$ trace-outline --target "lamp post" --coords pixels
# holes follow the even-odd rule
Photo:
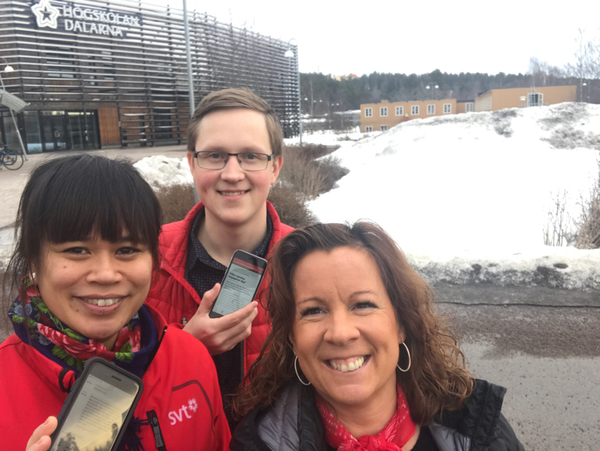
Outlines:
[[[13,112],[12,108],[9,107],[9,111],[11,115],[12,119],[20,144],[23,156],[25,160],[27,160],[27,156],[22,138]],[[9,65],[7,60],[3,57],[1,57],[5,65],[4,72],[9,73],[14,71],[13,67]],[[0,76],[0,83],[3,91],[6,91],[4,83],[1,74]]]
[[[186,54],[186,60],[188,79],[188,90],[190,109],[190,121],[195,111],[195,103],[194,94],[193,77],[192,64],[190,44],[189,33],[189,26],[187,8],[187,1],[183,0],[183,10],[184,30],[184,34]]]
[[[287,58],[294,58],[294,53],[290,45],[292,40],[296,41],[296,62],[297,76],[298,94],[299,116],[299,143],[302,147],[302,131],[303,133],[302,118],[301,98],[300,81],[299,63],[298,52],[298,44],[295,38],[291,38],[288,42],[288,49],[284,55]]]
[[[189,25],[187,7],[187,1],[183,0],[182,4],[183,8],[184,34],[186,57],[186,61],[188,80],[189,112],[190,110],[188,122],[190,122],[194,114],[195,110],[194,87],[193,82],[193,76],[192,63],[189,33]],[[196,205],[200,200],[195,183],[194,184],[194,196]]]
[[[427,86],[426,84],[426,89],[429,90],[431,89],[432,96],[432,100],[434,97],[434,91],[435,89],[439,89],[439,86],[436,84],[428,84]]]

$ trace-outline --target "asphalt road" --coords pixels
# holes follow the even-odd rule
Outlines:
[[[468,367],[476,377],[485,379],[508,388],[503,411],[527,451],[572,450],[599,450],[600,424],[600,294],[532,287],[501,287],[486,285],[466,286],[437,286],[439,311],[449,319],[462,342],[462,347],[468,362]],[[6,330],[2,330],[0,337],[6,336]]]
[[[172,158],[182,158],[186,156],[186,146],[178,145],[177,146],[143,147],[105,149],[93,151],[65,151],[40,154],[31,154],[20,169],[12,171],[0,166],[0,229],[12,225],[15,220],[19,200],[23,189],[28,179],[30,173],[36,165],[48,159],[63,156],[85,153],[95,154],[107,156],[112,158],[119,157],[129,158],[134,162],[148,156],[163,155]]]
[[[462,342],[462,348],[468,361],[468,368],[477,376],[508,388],[503,411],[527,450],[599,450],[600,424],[600,292],[581,292],[532,287],[519,288],[484,285],[465,286],[437,286],[440,312],[449,317]]]

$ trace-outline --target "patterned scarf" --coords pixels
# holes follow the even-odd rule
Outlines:
[[[327,443],[339,451],[401,451],[402,447],[412,438],[417,428],[411,418],[404,392],[399,385],[397,385],[398,405],[396,412],[384,429],[374,436],[369,435],[365,435],[357,439],[351,435],[333,414],[331,413],[322,400],[317,397],[317,406],[324,423],[326,439]]]
[[[109,361],[141,378],[157,340],[157,332],[152,319],[144,306],[138,312],[119,332],[113,351],[108,350],[99,340],[89,339],[79,334],[60,321],[48,308],[43,301],[37,288],[26,275],[22,280],[22,284],[19,291],[20,295],[10,307],[8,314],[12,322],[15,332],[24,343],[28,343],[45,356],[65,368],[73,370],[78,377],[85,362],[92,357],[97,356]]]

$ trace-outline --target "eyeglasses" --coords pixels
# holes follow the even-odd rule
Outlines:
[[[216,170],[223,169],[227,163],[229,157],[234,156],[236,157],[242,170],[247,171],[261,171],[267,169],[268,163],[274,156],[261,153],[248,152],[240,153],[231,153],[216,151],[195,151],[193,155],[197,163],[200,168]]]

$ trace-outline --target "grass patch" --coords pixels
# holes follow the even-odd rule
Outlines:
[[[589,198],[585,201],[581,201],[581,219],[576,239],[576,247],[582,249],[587,249],[600,248],[600,160],[598,166],[598,180],[592,189]]]
[[[282,222],[295,228],[303,227],[315,222],[315,218],[309,210],[306,204],[298,193],[289,187],[279,183],[271,188],[268,198],[275,208]]]
[[[302,146],[290,146],[285,149],[284,162],[280,175],[280,182],[296,191],[304,201],[313,200],[320,195],[331,190],[336,186],[336,182],[348,173],[348,169],[341,166],[339,159],[328,155],[338,148],[319,145],[310,144]]]
[[[169,187],[159,189],[156,194],[163,211],[162,224],[165,224],[182,220],[195,205],[194,186],[190,184],[191,185],[173,185]]]

